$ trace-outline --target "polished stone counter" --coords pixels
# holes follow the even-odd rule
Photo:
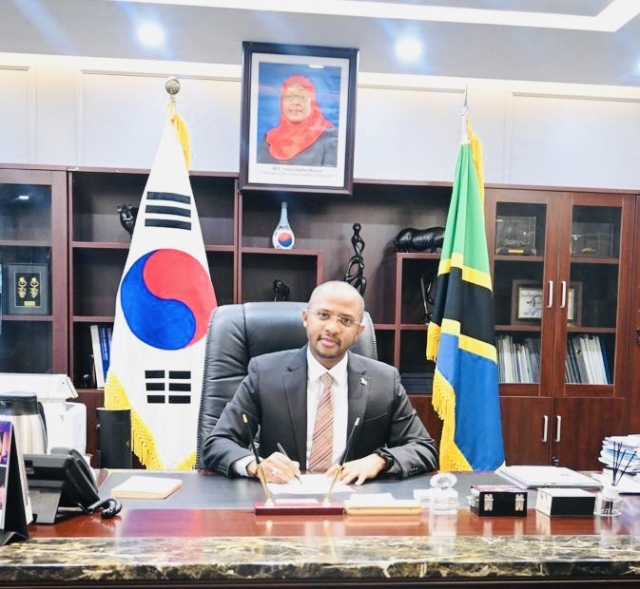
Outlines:
[[[461,507],[456,515],[435,515],[427,510],[416,516],[256,516],[253,510],[254,502],[261,500],[261,486],[250,479],[233,480],[193,473],[173,474],[183,478],[184,486],[166,500],[123,500],[124,508],[115,519],[102,519],[99,514],[73,517],[53,525],[31,524],[29,541],[0,547],[0,588],[51,587],[87,588],[109,585],[134,589],[168,586],[188,588],[215,587],[235,588],[264,587],[379,587],[383,586],[460,588],[483,587],[517,588],[552,587],[607,588],[620,586],[640,588],[640,496],[626,496],[620,517],[551,518],[530,508],[526,517],[479,517],[463,505],[470,484],[495,482],[496,474],[466,473],[458,478]],[[380,481],[364,485],[360,492],[391,492],[397,498],[410,498],[414,489],[429,487],[429,476],[403,481]],[[109,477],[100,492],[107,497],[110,487],[130,474],[125,472]]]
[[[546,579],[567,580],[615,578],[640,583],[640,537],[622,536],[425,537],[316,537],[204,538],[84,539],[37,539],[4,547],[0,551],[0,584],[4,587],[14,582],[53,584],[57,581],[69,586],[75,583],[118,582],[179,583],[193,581],[214,583],[219,581],[300,580],[357,579],[362,580],[457,579],[460,583],[519,578],[531,581]]]

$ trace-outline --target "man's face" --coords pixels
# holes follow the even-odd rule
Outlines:
[[[303,311],[303,318],[311,353],[324,367],[330,368],[339,362],[364,328],[360,323],[362,312],[359,300],[355,297],[346,297],[342,294],[324,293],[318,297],[311,300],[308,309]]]
[[[290,122],[297,123],[305,120],[310,116],[311,110],[311,97],[308,91],[299,84],[294,84],[286,89],[282,98],[282,111],[284,115]]]

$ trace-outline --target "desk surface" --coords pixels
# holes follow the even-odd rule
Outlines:
[[[3,587],[64,585],[88,587],[108,582],[125,588],[136,584],[184,586],[259,587],[350,585],[368,587],[399,583],[404,587],[425,586],[470,587],[487,583],[504,587],[532,587],[546,584],[581,587],[626,585],[640,587],[640,497],[626,498],[619,518],[550,518],[530,508],[527,517],[481,518],[462,506],[456,516],[434,516],[427,511],[417,516],[373,517],[347,516],[255,516],[252,508],[254,501],[262,499],[260,488],[253,480],[233,480],[190,473],[170,473],[184,478],[184,487],[169,499],[156,501],[125,500],[121,515],[111,520],[102,520],[99,515],[76,517],[51,526],[30,525],[31,541],[0,548],[0,583]],[[410,497],[414,488],[429,488],[429,476],[403,481],[383,481],[365,485],[363,492],[391,491],[397,498]],[[495,482],[494,475],[470,473],[459,477],[461,504],[469,484]],[[113,473],[103,486],[102,495],[130,473]]]

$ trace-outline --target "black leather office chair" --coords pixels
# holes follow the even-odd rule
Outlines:
[[[209,324],[205,354],[204,376],[197,431],[197,446],[196,469],[202,469],[201,454],[202,443],[217,422],[222,411],[247,373],[249,360],[254,356],[286,349],[300,348],[308,341],[302,321],[302,311],[307,305],[303,302],[252,302],[241,304],[224,305],[215,309]],[[365,313],[363,321],[365,329],[353,345],[351,351],[373,358],[378,358],[374,327],[369,314]]]

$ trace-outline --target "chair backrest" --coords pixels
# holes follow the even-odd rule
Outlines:
[[[214,310],[209,325],[206,345],[203,384],[197,431],[197,446],[196,469],[205,468],[201,461],[201,448],[204,440],[216,424],[223,409],[230,400],[241,382],[247,374],[249,361],[252,357],[271,352],[301,347],[308,342],[302,320],[302,311],[306,306],[306,302],[249,302],[251,303],[223,305]],[[350,350],[372,358],[377,358],[377,348],[373,324],[370,315],[366,312],[363,321],[365,328]]]

